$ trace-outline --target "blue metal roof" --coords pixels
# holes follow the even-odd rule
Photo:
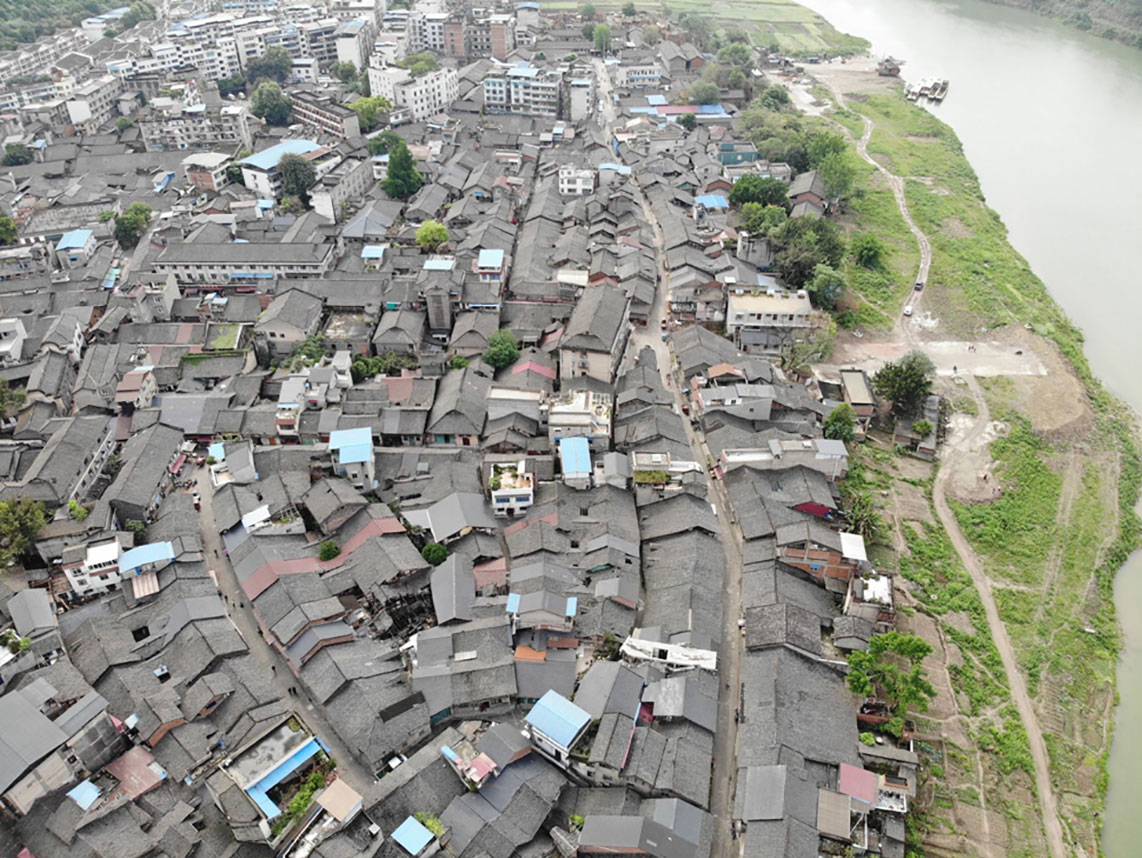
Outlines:
[[[664,105],[667,103],[664,95],[658,94],[652,94],[645,97],[648,104],[653,106]]]
[[[283,156],[289,154],[304,155],[314,151],[320,147],[318,143],[308,140],[294,139],[296,140],[287,140],[259,152],[247,158],[240,163],[258,169],[269,171],[276,167]]]
[[[455,261],[453,257],[437,256],[439,257],[431,257],[424,262],[422,269],[432,271],[452,271],[455,265]]]
[[[632,171],[630,166],[614,163],[607,162],[599,165],[599,170],[613,171],[623,175],[630,175]]]
[[[82,810],[87,811],[99,797],[100,793],[100,789],[89,780],[84,780],[66,794],[73,799]]]
[[[373,456],[373,449],[371,441],[366,444],[354,444],[341,447],[337,452],[337,462],[342,465],[347,464],[368,462]]]
[[[175,557],[172,542],[157,542],[133,548],[122,554],[119,559],[119,570],[120,574],[124,573],[142,566],[167,560],[171,560]]]
[[[372,430],[368,427],[362,427],[354,429],[331,431],[328,447],[331,451],[347,447],[361,445],[372,445]]]
[[[695,197],[695,202],[707,208],[728,208],[728,202],[725,196],[717,194],[708,194]]]
[[[591,468],[588,438],[576,437],[574,438],[564,438],[560,440],[560,453],[561,469],[564,475],[573,474],[589,474]]]
[[[583,729],[591,722],[591,715],[555,691],[549,689],[532,708],[525,718],[526,722],[565,748],[570,748]]]
[[[478,254],[477,264],[479,268],[498,268],[502,266],[504,259],[504,251],[501,249],[481,249]]]
[[[433,837],[432,833],[414,817],[410,815],[391,835],[394,840],[411,855],[416,856],[432,841]]]
[[[277,764],[265,775],[254,784],[246,789],[248,795],[268,819],[273,819],[281,814],[280,808],[268,797],[267,792],[300,768],[320,751],[322,747],[318,739],[314,736],[295,750]]]
[[[82,229],[75,229],[63,235],[57,244],[56,250],[76,249],[80,249],[84,247],[93,234],[92,230]]]
[[[539,68],[521,67],[516,67],[509,70],[506,74],[510,77],[526,77],[530,78],[538,76],[539,72]]]
[[[365,245],[362,249],[361,254],[361,258],[366,259],[383,259],[387,245]]]

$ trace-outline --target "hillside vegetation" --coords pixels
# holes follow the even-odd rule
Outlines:
[[[1026,9],[1064,22],[1079,29],[1090,32],[1101,37],[1142,48],[1142,0],[987,0],[991,2]]]
[[[0,51],[14,50],[33,42],[41,36],[50,35],[60,29],[78,25],[83,19],[115,7],[116,3],[110,0],[41,0],[0,0]]]

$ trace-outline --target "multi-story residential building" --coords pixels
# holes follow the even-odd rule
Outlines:
[[[570,119],[574,121],[581,121],[586,119],[591,115],[596,96],[594,79],[590,77],[571,79],[567,85]]]
[[[562,75],[555,71],[520,65],[491,72],[483,81],[485,110],[490,113],[507,113],[559,117],[563,82]]]
[[[597,174],[594,169],[587,167],[581,168],[571,164],[561,165],[558,176],[559,191],[560,195],[583,195],[593,193],[596,186]]]
[[[281,178],[278,168],[281,158],[287,154],[309,156],[321,149],[320,145],[311,140],[294,139],[283,142],[254,154],[241,162],[243,181],[245,186],[268,198],[276,198],[281,188]],[[331,164],[328,169],[333,169]]]
[[[309,192],[312,206],[319,215],[336,222],[342,221],[342,211],[346,204],[363,197],[374,182],[372,164],[368,158],[355,158],[351,157],[343,160],[311,188]]]
[[[489,467],[488,485],[493,512],[496,517],[513,516],[530,508],[534,501],[535,475],[527,470],[527,461],[521,460],[517,462],[505,463],[492,463]]]
[[[67,100],[67,109],[71,123],[84,133],[93,133],[109,121],[114,115],[119,94],[122,90],[122,83],[120,79],[111,75],[105,75],[89,81],[76,89],[75,93]]]
[[[729,290],[726,319],[726,336],[742,350],[765,353],[777,353],[806,335],[811,324],[811,305],[807,292],[773,289],[752,291],[738,285]]]
[[[220,189],[227,181],[227,169],[232,160],[230,156],[224,153],[212,152],[204,152],[191,155],[183,159],[182,164],[187,181],[192,185],[201,189],[213,191]]]
[[[559,396],[542,406],[547,416],[549,442],[552,449],[556,449],[561,438],[586,438],[593,448],[605,450],[609,449],[612,429],[613,398],[611,394],[582,388],[564,390]]]
[[[463,60],[468,57],[468,40],[466,23],[463,17],[457,14],[445,22],[443,29],[444,41],[444,52],[446,56]]]
[[[27,338],[27,333],[22,321],[18,318],[5,318],[0,320],[0,362],[7,365],[19,364],[22,360],[24,342]]]
[[[628,61],[624,59],[622,63],[614,67],[613,73],[616,86],[630,88],[658,87],[661,77],[661,66],[653,54],[647,53],[645,56]]]
[[[89,44],[89,40],[80,28],[69,28],[51,36],[40,39],[24,50],[7,54],[0,62],[0,79],[6,80],[13,77],[26,77],[45,72],[51,64],[64,55],[74,51],[80,51]]]
[[[320,75],[320,64],[315,58],[300,58],[298,59],[293,59],[291,63],[291,75],[290,79],[295,82],[316,84]]]
[[[334,34],[337,58],[337,62],[351,62],[359,71],[366,69],[372,48],[371,28],[365,20],[352,20],[341,23]]]
[[[445,110],[457,99],[459,90],[457,71],[449,68],[439,68],[416,77],[406,70],[392,67],[373,67],[368,70],[372,95],[386,98],[397,108],[407,109],[413,121],[420,121]]]
[[[517,44],[531,43],[535,41],[535,36],[540,29],[540,3],[530,1],[517,4],[515,14],[516,38]]]
[[[306,92],[296,92],[289,95],[293,111],[294,121],[306,124],[333,135],[344,138],[360,136],[359,118],[355,111],[334,102],[329,98]]]
[[[302,56],[315,58],[324,66],[338,61],[338,33],[341,23],[337,19],[326,19],[297,25],[302,38],[300,48]]]
[[[137,122],[143,141],[149,149],[180,149],[245,146],[252,145],[251,125],[255,121],[244,104],[224,104],[219,107],[209,107],[203,104],[190,105],[174,102],[164,104],[157,100],[151,105],[149,114]]]
[[[569,319],[559,343],[560,377],[563,381],[586,375],[607,384],[612,384],[630,333],[629,314],[630,299],[623,290],[607,286],[591,286],[584,290]]]
[[[445,42],[444,29],[449,16],[444,13],[413,12],[408,16],[406,30],[408,37],[408,48],[411,53],[418,53],[424,51],[435,51],[443,53],[445,49]]]
[[[109,540],[74,546],[64,549],[61,567],[73,591],[80,597],[102,594],[116,590],[121,580],[119,569],[119,562],[123,549],[117,536]]]
[[[407,42],[403,31],[382,31],[377,37],[373,48],[372,61],[377,62],[380,66],[395,65],[407,55]]]
[[[170,245],[160,252],[153,264],[154,271],[159,275],[173,274],[178,282],[186,284],[203,284],[215,288],[219,285],[240,285],[250,281],[259,282],[275,279],[298,279],[319,277],[331,269],[334,263],[335,249],[333,244],[261,242],[211,244],[183,243]]]
[[[501,249],[480,249],[476,258],[473,262],[473,271],[477,276],[480,282],[500,285],[506,280],[508,269],[508,262],[506,252]]]

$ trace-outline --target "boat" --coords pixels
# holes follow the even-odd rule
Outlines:
[[[905,92],[906,98],[910,101],[917,101],[920,95],[920,84],[916,82],[911,82],[907,87]]]
[[[930,98],[935,101],[942,101],[946,95],[949,84],[948,79],[938,79],[935,84],[930,95]]]
[[[921,97],[930,97],[935,83],[934,79],[930,78],[925,78],[920,82],[918,95]]]

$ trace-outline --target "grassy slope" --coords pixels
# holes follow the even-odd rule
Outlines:
[[[1025,9],[1059,20],[1069,25],[1098,36],[1142,48],[1142,0],[986,0],[990,2]]]
[[[986,206],[976,177],[951,129],[927,112],[895,96],[853,96],[849,105],[877,123],[868,148],[893,172],[907,177],[908,204],[915,220],[933,241],[933,263],[927,300],[944,329],[961,336],[1009,323],[1025,324],[1057,343],[1086,386],[1096,413],[1095,430],[1077,442],[1080,457],[1097,457],[1104,467],[1087,466],[1068,518],[1056,523],[1061,481],[1058,464],[1063,449],[1035,436],[1020,416],[1007,410],[1003,379],[990,383],[993,418],[1009,421],[1013,431],[992,445],[997,477],[1006,491],[998,503],[956,506],[961,525],[999,584],[996,597],[1048,734],[1052,776],[1062,798],[1061,811],[1072,834],[1088,849],[1097,849],[1098,812],[1106,795],[1107,702],[1112,691],[1119,642],[1112,595],[1113,575],[1139,537],[1133,505],[1138,496],[1139,467],[1131,414],[1101,389],[1084,360],[1081,333],[1070,323],[1023,258],[1008,243],[1006,230],[997,214]],[[940,530],[930,527],[921,535],[909,534],[910,557],[901,558],[901,573],[929,592],[937,586],[930,612],[940,616],[951,600],[965,600],[977,635],[944,630],[964,650],[984,646],[970,638],[981,634],[971,594],[959,592]],[[953,670],[974,712],[1001,704],[1007,692],[988,678],[985,649]],[[859,228],[875,230],[895,245],[911,238],[883,205],[858,199],[854,204]],[[1016,761],[999,765],[999,780],[1022,767],[1018,735],[998,737],[982,730],[975,737],[982,748],[999,749]],[[1010,825],[1026,824],[1018,807],[1006,806]],[[878,309],[897,305],[866,296]],[[1115,535],[1109,525],[1116,514],[1123,524]],[[1044,576],[1049,562],[1057,567],[1048,583]],[[853,130],[851,118],[840,117]]]

